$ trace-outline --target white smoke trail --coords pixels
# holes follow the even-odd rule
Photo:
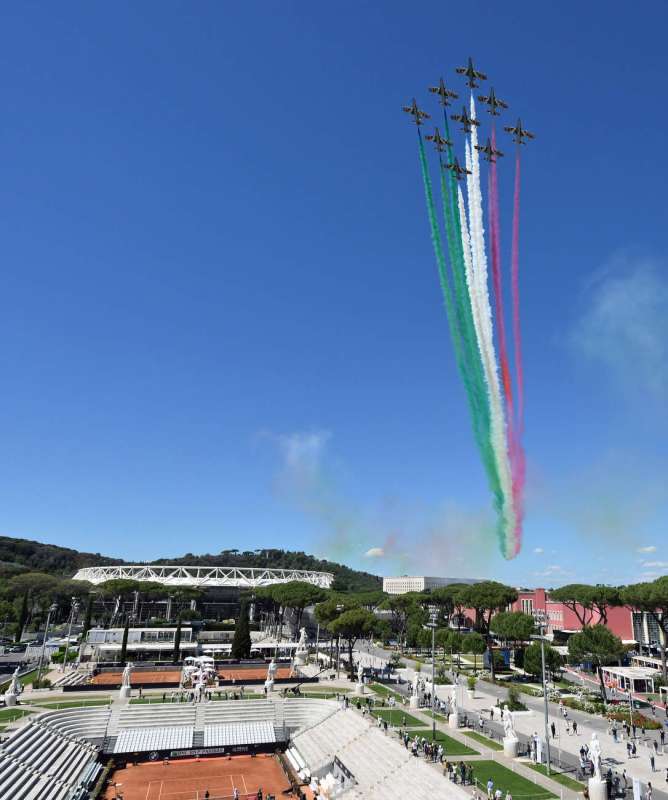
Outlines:
[[[515,512],[513,502],[511,469],[509,459],[506,425],[493,336],[492,311],[489,297],[487,259],[485,248],[479,154],[475,148],[478,142],[476,126],[472,125],[470,144],[467,143],[466,154],[467,168],[473,173],[467,176],[467,183],[470,229],[469,235],[473,269],[472,282],[473,287],[472,304],[477,307],[476,314],[478,318],[476,334],[479,328],[479,342],[490,401],[490,438],[496,461],[501,486],[504,497],[504,516],[506,524],[506,554],[512,555],[512,539],[515,529]],[[475,101],[471,95],[471,118],[476,119]]]

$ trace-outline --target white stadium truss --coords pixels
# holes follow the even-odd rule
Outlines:
[[[194,566],[146,565],[141,566],[116,565],[112,566],[98,566],[79,569],[73,579],[99,584],[112,579],[128,579],[159,583],[169,586],[254,588],[294,581],[306,582],[322,588],[329,588],[334,580],[333,573],[291,569],[280,569]]]

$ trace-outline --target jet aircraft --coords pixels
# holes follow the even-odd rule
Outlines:
[[[469,57],[467,66],[455,69],[458,74],[466,75],[467,79],[467,85],[471,88],[478,88],[477,80],[483,81],[487,79],[487,75],[475,69],[471,58]]]
[[[439,152],[443,152],[446,146],[452,146],[452,142],[442,137],[440,134],[438,127],[435,127],[434,134],[425,136],[426,140],[434,143],[435,149]]]
[[[478,96],[479,101],[487,105],[488,107],[487,111],[494,116],[499,116],[498,108],[506,109],[508,108],[508,104],[496,97],[493,87],[491,86],[489,96]]]
[[[472,125],[478,126],[480,125],[479,121],[470,117],[466,110],[466,107],[464,106],[461,114],[450,115],[453,120],[463,123],[462,124],[462,130],[467,133],[471,132]]]
[[[429,92],[439,95],[439,103],[444,106],[448,106],[450,103],[450,99],[457,99],[459,94],[446,88],[443,78],[441,76],[439,85],[434,87],[429,87]]]
[[[485,160],[491,163],[495,163],[497,158],[505,155],[500,151],[492,147],[491,143],[489,138],[488,138],[485,146],[475,145],[475,149],[480,152],[485,154]]]
[[[447,168],[453,172],[457,180],[460,180],[464,175],[468,175],[472,174],[471,171],[461,166],[460,165],[457,158],[455,156],[454,163],[450,164],[447,164]]]
[[[522,125],[521,119],[518,119],[516,126],[508,126],[504,127],[505,131],[513,134],[513,141],[518,144],[525,144],[524,138],[534,139],[535,135],[531,132],[523,128]]]
[[[415,124],[419,126],[419,125],[423,124],[423,119],[429,119],[430,115],[420,110],[417,105],[415,98],[414,98],[411,105],[403,107],[403,111],[413,116]]]

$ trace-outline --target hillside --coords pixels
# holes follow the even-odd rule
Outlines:
[[[216,566],[265,567],[326,571],[335,574],[335,589],[356,591],[381,588],[381,579],[369,573],[354,570],[344,565],[316,558],[302,552],[268,549],[255,551],[224,550],[217,554],[194,555],[189,553],[177,558],[165,558],[145,563],[160,564],[204,564]],[[139,563],[106,557],[98,553],[79,552],[73,549],[18,538],[0,537],[0,574],[5,576],[27,571],[36,571],[71,577],[79,568],[97,565],[111,565],[125,563]]]
[[[300,569],[331,572],[336,576],[334,588],[344,591],[372,590],[382,588],[382,582],[379,577],[366,572],[354,570],[344,565],[317,558],[300,551],[289,551],[277,549],[264,549],[255,551],[224,550],[217,554],[194,555],[190,553],[178,558],[160,559],[150,563],[156,564],[193,565],[203,564],[217,566]]]

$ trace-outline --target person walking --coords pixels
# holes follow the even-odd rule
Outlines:
[[[574,718],[572,725],[573,735],[577,735],[577,722]]]
[[[556,737],[556,726],[553,720],[550,727],[551,727],[552,738],[555,739]]]
[[[650,753],[649,759],[650,763],[651,771],[654,773],[656,771],[655,766],[655,758],[654,753]]]
[[[645,800],[652,800],[653,795],[653,791],[651,782],[648,782],[647,789],[645,795]]]
[[[492,779],[490,778],[489,777],[487,784],[487,794],[488,800],[492,800],[493,796],[494,783]]]

